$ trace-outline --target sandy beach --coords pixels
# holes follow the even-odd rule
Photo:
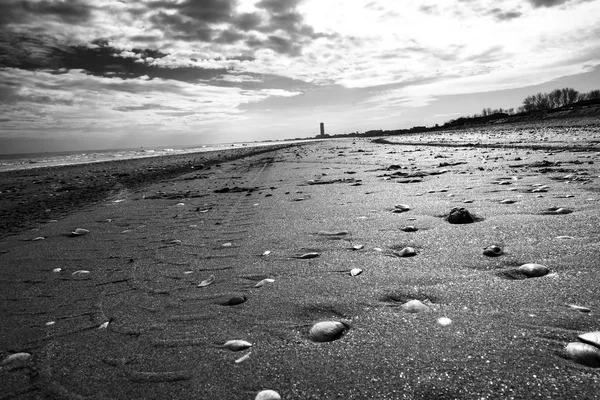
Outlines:
[[[566,350],[569,343],[582,343],[578,335],[600,331],[600,122],[514,125],[402,137],[326,140],[244,154],[231,153],[65,167],[0,176],[2,220],[0,316],[0,399],[254,399],[261,390],[274,390],[284,399],[592,399],[600,397],[600,368],[586,365]],[[548,267],[543,276],[530,276],[519,266],[533,263]],[[452,224],[454,208],[464,208],[469,223]]]

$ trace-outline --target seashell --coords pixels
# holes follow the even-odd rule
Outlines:
[[[410,257],[415,256],[417,255],[417,251],[414,248],[410,247],[406,247],[404,248],[398,252],[395,252],[392,254],[398,257]]]
[[[182,243],[181,240],[175,239],[171,239],[173,240],[169,240],[165,241],[165,244],[180,244]],[[125,230],[124,232],[126,232]]]
[[[501,201],[500,200],[500,204],[512,204],[516,202],[516,200],[510,199],[505,199]]]
[[[248,353],[238,359],[235,360],[235,364],[240,363],[248,359],[249,359],[251,353]]]
[[[185,206],[185,203],[177,203],[176,206]]]
[[[293,258],[304,259],[310,259],[315,258],[320,256],[320,253],[313,252],[309,252],[298,256],[293,256]]]
[[[446,218],[449,223],[454,224],[464,224],[471,223],[475,222],[475,217],[466,209],[461,207],[457,207],[452,209]]]
[[[452,320],[446,317],[442,317],[437,320],[437,321],[440,325],[445,326],[450,325],[452,322]]]
[[[427,311],[431,310],[429,309],[431,308],[424,304],[420,301],[415,299],[416,300],[411,300],[401,305],[401,308],[405,311],[411,313],[417,313]]]
[[[272,390],[263,390],[259,392],[255,398],[255,400],[281,400],[281,396],[276,392]]]
[[[323,321],[317,323],[313,325],[309,332],[309,337],[312,341],[317,342],[327,342],[336,340],[340,338],[348,328],[344,323],[336,321]]]
[[[353,248],[351,249],[355,250],[359,250],[364,248],[364,245],[355,245],[351,247]]]
[[[53,321],[50,321],[44,324],[47,326],[51,326],[55,324],[57,322]]]
[[[549,268],[543,265],[539,264],[531,263],[527,263],[529,264],[524,264],[519,267],[518,270],[529,278],[540,277],[549,274]]]
[[[73,231],[70,233],[74,236],[81,236],[85,235],[89,233],[89,230],[81,228],[78,228]]]
[[[395,205],[393,210],[391,211],[394,213],[400,213],[408,211],[411,209],[409,205],[403,204],[399,204]]]
[[[91,272],[87,270],[78,270],[74,272],[73,271],[72,275],[89,274]]]
[[[240,351],[245,350],[251,347],[253,345],[252,344],[246,341],[242,340],[229,340],[222,345],[222,347],[232,351]]]
[[[378,247],[372,249],[375,251],[381,252],[384,250],[381,248],[376,248]]]
[[[267,251],[269,250],[265,251],[262,253],[262,256],[266,256],[272,253],[270,252],[272,251]]]
[[[30,353],[22,352],[17,352],[19,353],[15,353],[8,356],[2,361],[2,365],[6,365],[10,363],[18,362],[22,362],[26,361],[30,359],[31,355]]]
[[[219,304],[226,306],[233,306],[241,304],[247,301],[247,297],[243,295],[237,295],[232,297],[226,301]]]
[[[189,270],[187,271],[182,272],[185,274],[183,275],[188,275],[193,273],[194,271]]]
[[[558,208],[553,212],[556,214],[568,214],[573,212],[572,210],[565,208],[560,207],[562,208]]]
[[[464,200],[463,203],[468,203],[466,204],[472,203],[475,201],[471,199],[466,199],[468,200]]]
[[[583,365],[596,368],[596,367],[600,367],[600,349],[586,343],[576,342],[570,342],[566,347],[566,354],[576,362]]]
[[[58,273],[62,271],[62,268],[55,268],[51,271],[54,273]]]
[[[363,271],[363,270],[358,268],[354,268],[350,270],[350,275],[354,277],[355,276],[360,275]]]
[[[225,243],[220,246],[224,247],[232,247],[232,243],[228,242],[229,243]]]
[[[499,246],[495,245],[493,245],[486,247],[483,251],[483,255],[490,257],[495,257],[499,256],[503,254],[502,250]]]
[[[416,232],[418,230],[415,226],[409,225],[410,226],[406,226],[402,228],[399,229],[405,232]]]
[[[258,282],[255,286],[257,288],[264,286],[266,284],[270,283],[274,283],[275,281],[275,280],[270,278],[266,278]]]
[[[111,321],[107,321],[103,323],[97,328],[100,329],[106,329],[108,326],[110,322]]]
[[[575,239],[575,237],[571,236],[559,236],[555,237],[555,239],[562,240],[568,240]]]
[[[591,309],[586,307],[580,306],[573,304],[568,304],[567,306],[575,310],[582,312],[587,313],[591,312]]]
[[[317,235],[322,236],[343,236],[348,235],[349,232],[347,231],[319,231],[317,234]]]
[[[45,240],[45,237],[41,236],[37,237],[34,238],[30,240],[34,241]]]
[[[207,279],[202,281],[198,286],[199,287],[203,287],[208,286],[214,283],[215,282],[215,278],[214,275],[212,275]]]
[[[600,348],[600,331],[596,331],[594,332],[590,332],[579,335],[578,338],[583,342],[594,346],[598,348]]]

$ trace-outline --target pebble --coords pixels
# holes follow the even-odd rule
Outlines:
[[[351,247],[353,248],[351,249],[356,250],[360,250],[364,248],[364,245],[355,245]]]
[[[350,274],[351,276],[355,276],[360,275],[363,271],[362,269],[358,268],[354,268],[350,270]]]
[[[600,348],[600,331],[596,331],[594,332],[590,332],[579,335],[578,338],[583,342],[594,346],[598,348]]]
[[[518,270],[529,278],[540,277],[549,274],[549,268],[543,265],[534,263],[528,263],[520,266]]]
[[[317,234],[317,235],[322,236],[344,236],[349,234],[349,232],[347,231],[319,231]]]
[[[257,288],[264,286],[265,284],[274,283],[275,281],[275,280],[270,278],[266,278],[258,282],[255,286]]]
[[[414,226],[410,225],[401,228],[399,229],[405,232],[415,232],[419,230]]]
[[[575,310],[582,312],[587,313],[591,312],[591,309],[586,307],[580,306],[573,304],[568,304],[567,306]]]
[[[221,305],[229,306],[233,306],[241,304],[247,301],[247,297],[243,295],[237,295],[232,297],[226,301],[221,303]]]
[[[446,219],[449,223],[454,224],[466,224],[475,222],[475,218],[467,209],[460,207],[456,207],[451,210]]]
[[[309,333],[309,337],[312,341],[317,342],[327,342],[336,340],[340,338],[348,328],[346,325],[341,322],[335,321],[323,321],[317,323],[310,329]]]
[[[395,213],[400,213],[408,211],[412,208],[411,207],[405,204],[397,204],[392,212]]]
[[[281,400],[281,396],[275,391],[271,390],[263,390],[259,392],[255,398],[255,400]]]
[[[483,254],[486,256],[491,257],[495,257],[499,256],[503,254],[502,250],[499,246],[495,245],[492,245],[485,248],[484,247]]]
[[[428,311],[430,310],[430,307],[426,305],[419,300],[414,299],[416,300],[411,300],[401,305],[401,308],[405,311],[411,313],[416,313]]]
[[[15,353],[8,356],[2,361],[2,365],[6,365],[11,363],[28,361],[31,356],[32,355],[30,353],[22,352],[17,352],[19,353]]]
[[[510,199],[505,199],[501,201],[500,200],[500,204],[512,204],[516,202],[516,200]]]
[[[320,256],[320,253],[312,252],[308,253],[306,253],[298,256],[294,256],[293,258],[304,259],[310,259],[315,258]]]
[[[451,324],[452,322],[452,320],[446,317],[442,317],[437,320],[438,324],[443,325],[441,326],[446,326]]]

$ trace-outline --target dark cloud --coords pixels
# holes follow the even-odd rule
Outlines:
[[[152,103],[148,103],[138,106],[128,106],[116,107],[112,109],[116,111],[127,112],[133,111],[154,110],[168,110],[179,111],[179,109],[175,107],[165,106],[160,104]]]
[[[522,13],[521,12],[513,11],[503,11],[502,9],[498,8],[494,8],[487,13],[492,16],[496,19],[500,21],[505,21],[510,20],[521,17]]]
[[[85,22],[90,18],[95,7],[78,0],[51,0],[33,1],[11,0],[4,0],[0,2],[0,25],[17,24],[30,21],[36,17],[49,18],[47,17],[58,19],[67,23],[75,24]]]
[[[533,6],[534,8],[545,7],[552,7],[560,5],[569,1],[570,0],[528,0]]]

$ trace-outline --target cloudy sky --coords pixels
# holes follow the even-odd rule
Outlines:
[[[567,86],[583,92],[600,88],[600,0],[140,0],[0,0],[0,152],[15,152],[186,145],[316,136],[319,122],[325,122],[327,132],[332,134],[379,129],[394,129],[441,123],[456,117],[480,112],[483,107],[518,107],[525,96]]]

